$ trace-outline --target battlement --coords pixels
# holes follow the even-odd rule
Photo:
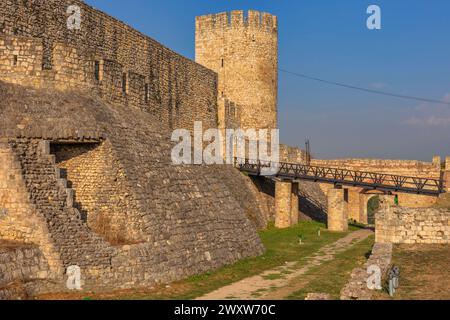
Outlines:
[[[278,21],[276,16],[268,13],[251,10],[247,12],[240,10],[234,10],[236,11],[226,12],[201,16],[196,17],[196,30],[199,32],[205,32],[214,30],[235,29],[247,28],[270,32],[277,32],[278,26]]]

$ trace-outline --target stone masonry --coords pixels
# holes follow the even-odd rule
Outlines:
[[[368,279],[369,275],[368,271],[370,267],[376,266],[380,268],[382,279],[386,279],[392,261],[393,243],[376,243],[369,258],[363,267],[358,267],[353,270],[349,281],[341,291],[341,300],[370,300],[375,292],[375,291],[368,289]]]
[[[65,90],[70,89],[94,92],[107,102],[119,104],[126,108],[133,107],[143,109],[154,115],[157,120],[172,128],[192,128],[195,120],[202,121],[205,128],[216,128],[218,115],[217,104],[217,75],[212,71],[176,53],[125,24],[93,8],[79,0],[32,0],[30,1],[1,1],[0,6],[0,73],[2,81],[38,87],[49,87]],[[78,5],[81,9],[81,30],[68,30],[67,25],[68,14],[66,12],[69,5]]]
[[[275,221],[275,226],[280,229],[289,227],[292,225],[291,220],[292,188],[292,183],[288,181],[287,182],[281,181],[277,181],[275,188],[275,214],[276,212]]]
[[[40,265],[39,281],[17,277],[17,281],[33,282],[29,294],[63,289],[66,269],[73,264],[81,267],[83,289],[96,291],[152,285],[156,283],[167,282],[215,269],[243,258],[260,255],[264,250],[255,228],[265,228],[268,218],[262,206],[254,206],[260,196],[248,179],[229,166],[174,166],[171,161],[171,128],[192,128],[194,121],[202,121],[205,129],[218,127],[219,112],[226,118],[224,125],[238,127],[240,107],[233,102],[223,100],[223,107],[218,107],[216,73],[177,54],[119,21],[79,1],[34,0],[29,2],[7,1],[0,4],[0,169],[0,239],[23,246],[33,246],[46,262],[49,268]],[[68,30],[66,9],[69,4],[80,5],[82,13],[82,30]],[[1,284],[4,299],[22,296],[23,287],[3,288]],[[47,286],[48,281],[59,284],[58,288]]]
[[[341,189],[336,188],[328,190],[328,227],[329,231],[344,232],[348,230],[348,190],[340,188]]]
[[[241,129],[277,129],[278,49],[278,18],[270,14],[250,10],[248,14],[241,11],[235,11],[197,17],[196,22],[196,62],[218,73],[218,93],[219,97],[228,99],[239,106],[239,116]]]
[[[376,241],[380,243],[411,244],[450,244],[450,215],[447,209],[421,208],[404,208],[391,206],[385,208],[377,213],[376,222]]]

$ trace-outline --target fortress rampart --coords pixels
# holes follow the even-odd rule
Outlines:
[[[191,128],[195,120],[204,121],[204,127],[217,127],[217,74],[194,62],[181,56],[121,22],[77,0],[34,0],[32,1],[1,1],[0,6],[0,80],[39,87],[54,87],[62,89],[92,90],[108,102],[116,103],[128,107],[135,107],[146,110],[155,115],[162,122],[173,128]],[[67,25],[68,15],[66,11],[69,5],[78,5],[81,9],[81,30],[68,30]]]
[[[343,168],[350,170],[368,172],[383,173],[395,175],[415,177],[421,178],[440,179],[441,177],[441,163],[424,162],[413,160],[390,160],[368,159],[353,159],[331,160],[324,160],[312,159],[311,165],[320,167]]]
[[[265,251],[255,229],[266,227],[267,221],[260,207],[255,205],[258,194],[248,186],[249,180],[229,166],[175,166],[170,159],[174,143],[170,140],[172,128],[191,128],[195,121],[203,121],[203,128],[218,127],[217,73],[183,57],[117,20],[77,0],[31,0],[27,1],[4,1],[0,3],[0,159],[0,240],[15,243],[20,247],[33,246],[36,256],[42,256],[42,263],[35,267],[39,282],[30,294],[64,289],[67,268],[75,264],[81,268],[83,289],[96,291],[152,285],[172,281],[219,268],[244,258],[257,256]],[[239,105],[224,98],[222,107],[224,125],[239,126]],[[68,30],[66,7],[75,4],[81,7],[81,30]],[[16,290],[0,282],[0,297],[10,297]],[[12,280],[23,281],[13,273]],[[18,260],[16,270],[22,269]]]

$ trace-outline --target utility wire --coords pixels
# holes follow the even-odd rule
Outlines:
[[[337,82],[326,80],[311,76],[299,73],[288,71],[283,69],[279,69],[279,71],[288,74],[302,78],[319,82],[327,84],[360,91],[375,94],[405,99],[418,101],[431,103],[436,104],[442,104],[450,106],[450,102],[447,102],[439,100],[419,97],[404,95],[383,91],[366,88],[360,87],[355,86]]]

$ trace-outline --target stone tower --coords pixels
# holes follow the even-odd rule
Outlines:
[[[229,12],[196,17],[196,62],[218,73],[219,79],[218,87],[219,105],[219,111],[222,100],[230,101],[240,108],[238,115],[241,128],[246,129],[252,128],[259,129],[277,129],[278,54],[278,30],[277,17],[267,13],[262,13],[255,11],[249,11],[247,17],[242,10]],[[219,115],[219,123],[227,123]]]

